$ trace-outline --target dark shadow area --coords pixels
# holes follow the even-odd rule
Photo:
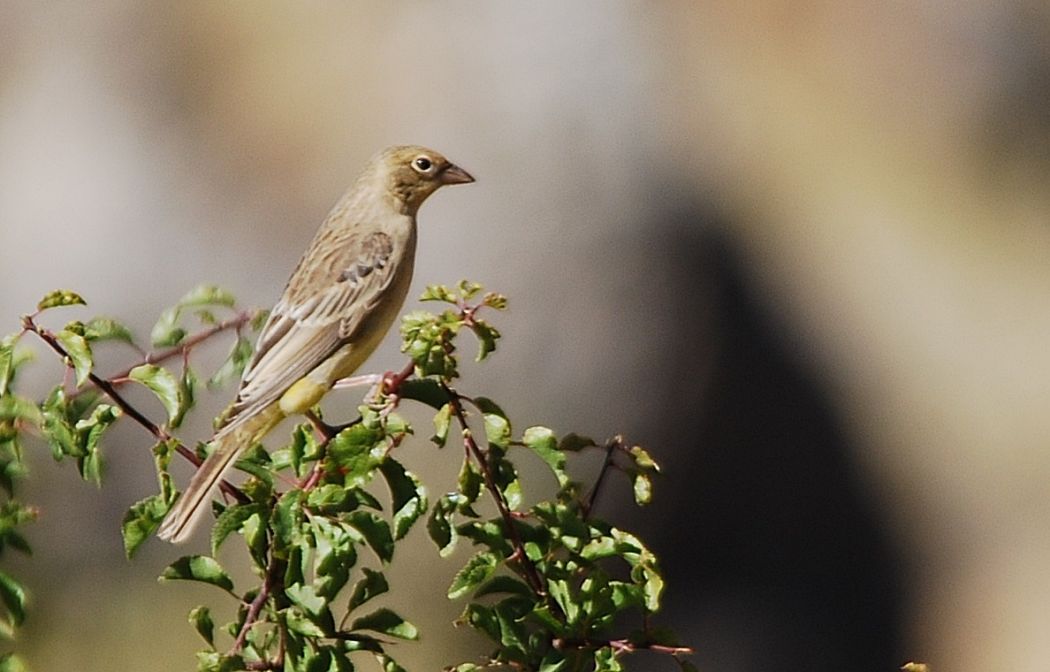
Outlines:
[[[668,336],[666,370],[659,372],[665,393],[661,416],[652,418],[645,434],[666,470],[656,484],[654,503],[648,509],[615,512],[611,517],[639,531],[661,558],[670,585],[659,622],[672,624],[684,640],[697,648],[697,669],[724,672],[812,670],[892,671],[905,661],[900,632],[905,571],[902,549],[891,547],[883,522],[849,458],[853,452],[838,425],[836,405],[747,284],[742,259],[714,215],[694,212],[668,219],[660,248],[651,250],[654,258],[665,259],[683,291],[667,299],[676,321],[674,336]],[[697,335],[712,341],[697,344]]]

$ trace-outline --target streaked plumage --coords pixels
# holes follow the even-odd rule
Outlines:
[[[242,452],[288,415],[302,413],[314,406],[336,381],[349,375],[367,358],[383,338],[403,304],[412,276],[416,243],[416,212],[425,199],[443,185],[473,182],[473,178],[435,151],[419,146],[395,146],[375,156],[358,179],[334,207],[302,257],[258,338],[255,353],[245,370],[239,391],[212,440],[213,450],[162,524],[157,536],[177,543],[188,537],[212,489]]]

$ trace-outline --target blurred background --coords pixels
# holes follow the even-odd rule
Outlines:
[[[433,146],[476,175],[478,184],[443,191],[423,207],[415,287],[468,277],[511,296],[511,311],[497,319],[506,339],[491,364],[468,368],[467,388],[499,399],[517,421],[605,437],[619,431],[650,448],[666,467],[650,509],[634,511],[624,482],[604,493],[600,514],[645,536],[662,557],[670,588],[662,621],[695,647],[698,669],[722,672],[823,669],[889,672],[911,658],[943,671],[1042,670],[1050,654],[1050,303],[1050,6],[1040,0],[935,2],[663,2],[149,3],[114,0],[91,3],[0,3],[0,319],[4,333],[50,288],[72,287],[89,299],[90,311],[125,319],[144,338],[159,311],[202,280],[228,287],[248,305],[270,306],[322,218],[370,155],[390,143]],[[184,618],[191,605],[222,598],[203,587],[158,584],[153,578],[178,554],[206,549],[205,535],[179,550],[152,540],[132,563],[123,558],[118,523],[128,505],[154,491],[148,436],[131,425],[115,430],[101,492],[38,450],[27,496],[43,513],[29,531],[37,556],[4,568],[29,580],[34,602],[18,647],[36,670],[189,670],[199,642]],[[414,597],[402,609],[425,632],[421,643],[398,645],[396,656],[412,670],[429,670],[488,650],[473,633],[447,627],[460,608],[442,597],[457,563],[437,562],[421,528],[391,569],[392,583]],[[437,453],[420,437],[402,456],[438,494],[456,478],[458,451]],[[227,390],[209,398],[184,437],[204,438],[209,417],[230,397]],[[367,367],[380,372],[403,362],[392,336]],[[674,669],[663,660],[640,658],[631,670]],[[59,368],[44,356],[37,389]]]

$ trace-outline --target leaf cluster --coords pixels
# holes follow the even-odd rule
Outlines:
[[[692,668],[674,637],[649,625],[665,587],[656,557],[639,538],[594,516],[595,503],[610,474],[626,474],[638,505],[647,504],[658,467],[645,450],[616,437],[604,443],[534,425],[517,432],[505,410],[491,398],[464,395],[456,388],[460,366],[457,338],[467,330],[477,342],[476,362],[496,351],[501,334],[487,319],[487,313],[507,308],[506,298],[465,280],[454,287],[429,286],[421,300],[442,304],[438,311],[415,311],[404,317],[400,335],[414,375],[385,380],[345,426],[328,426],[317,408],[276,447],[252,446],[235,465],[247,476],[239,487],[224,483],[225,501],[215,501],[210,555],[186,555],[169,564],[159,579],[168,582],[190,581],[209,585],[234,602],[234,618],[218,623],[211,605],[193,608],[188,620],[204,642],[196,667],[203,672],[237,670],[354,671],[361,656],[373,658],[385,672],[403,670],[391,654],[393,640],[415,640],[419,633],[409,620],[375,600],[391,590],[385,572],[402,540],[422,520],[441,557],[448,557],[458,545],[470,543],[474,551],[445,592],[449,599],[466,601],[458,623],[474,629],[493,646],[485,658],[448,667],[461,672],[504,666],[542,672],[615,671],[632,651],[648,650],[673,656],[685,671]],[[102,448],[109,427],[129,417],[152,434],[158,491],[131,506],[121,526],[129,558],[156,530],[178,495],[168,467],[177,455],[199,462],[210,448],[186,449],[172,433],[194,407],[201,381],[191,364],[192,349],[225,332],[235,334],[226,361],[206,379],[212,386],[237,378],[251,355],[251,340],[243,332],[260,327],[266,314],[240,311],[228,291],[201,285],[164,312],[152,331],[148,353],[125,326],[109,318],[73,321],[54,332],[37,324],[42,311],[85,303],[72,291],[51,292],[23,322],[23,330],[0,345],[0,485],[10,499],[23,472],[21,439],[26,432],[43,437],[56,460],[73,460],[83,478],[101,484],[104,474]],[[424,483],[395,456],[414,430],[396,410],[404,402],[432,407],[434,444],[462,443],[464,458],[458,477],[431,506]],[[15,378],[26,357],[15,346],[26,333],[34,333],[67,363],[66,377],[39,404],[13,393]],[[521,482],[517,461],[537,458],[549,467],[557,486],[553,496],[525,505],[538,494]],[[0,509],[0,554],[7,546],[29,551],[17,527],[32,518],[33,511],[10,501]],[[246,548],[256,580],[238,587],[219,560],[220,549],[235,539]],[[93,350],[107,340],[135,351],[129,369],[105,377],[96,371]],[[119,391],[125,385],[140,385],[150,391],[164,411],[165,422],[154,423]],[[24,589],[0,573],[0,596],[12,627],[24,617]],[[605,458],[592,486],[586,488],[569,469],[575,454],[599,450]]]
[[[0,559],[8,548],[30,555],[31,548],[21,529],[37,516],[36,510],[18,499],[21,482],[28,476],[24,455],[27,439],[42,438],[56,461],[72,460],[83,479],[101,485],[105,465],[101,449],[107,430],[125,415],[123,406],[102,394],[99,381],[115,393],[116,388],[128,382],[141,383],[153,392],[168,412],[168,427],[174,427],[192,406],[195,378],[188,364],[192,344],[149,354],[137,344],[131,330],[116,320],[104,317],[70,321],[54,332],[37,324],[44,314],[60,308],[87,305],[81,295],[68,290],[55,290],[39,300],[36,311],[22,318],[22,330],[0,340],[0,507]],[[25,346],[24,338],[33,332],[58,353],[67,365],[67,374],[39,403],[24,396],[18,390],[22,370],[33,360],[32,351]],[[6,573],[0,571],[0,636],[10,639],[26,617],[27,592],[20,582]],[[155,527],[141,522],[159,520],[176,496],[169,476],[161,482],[163,496],[142,502],[131,510],[140,526],[137,534],[126,524],[125,539],[130,553]],[[103,380],[95,374],[94,349],[113,342],[136,353],[141,362],[124,372]],[[200,286],[179,303],[204,309],[212,305],[236,313],[231,297],[217,288]],[[238,314],[223,324],[202,319],[208,336],[249,323],[252,315]],[[12,653],[0,657],[0,672],[25,669],[24,663]],[[184,365],[180,378],[158,364],[178,357]],[[157,448],[158,471],[165,470],[171,453]]]

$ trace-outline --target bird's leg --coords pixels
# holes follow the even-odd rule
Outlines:
[[[392,395],[396,396],[402,383],[413,374],[415,367],[414,363],[410,361],[400,372],[395,373],[391,371],[387,371],[382,377],[383,387],[386,393]]]
[[[390,413],[397,407],[400,400],[399,390],[401,385],[414,371],[414,363],[410,362],[399,372],[388,371],[383,374],[380,381],[372,391],[372,399],[381,404],[380,414],[384,416]]]
[[[378,384],[384,377],[377,374],[364,374],[350,377],[338,380],[333,384],[332,389],[345,389],[367,385],[374,386]]]
[[[384,415],[390,412],[399,403],[398,391],[402,383],[414,373],[414,364],[410,362],[399,372],[387,371],[382,374],[363,374],[349,377],[338,380],[333,384],[332,389],[347,389],[366,385],[371,386],[364,397],[365,404],[379,409]]]

